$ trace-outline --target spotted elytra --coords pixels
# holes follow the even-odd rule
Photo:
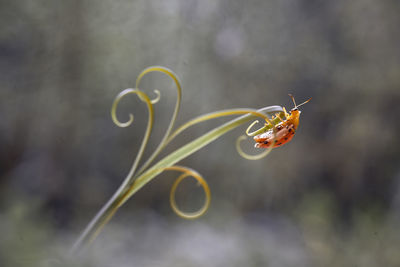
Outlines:
[[[274,128],[267,131],[258,135],[254,136],[254,140],[256,141],[255,148],[268,148],[272,146],[273,148],[281,146],[289,142],[293,137],[299,124],[299,119],[301,111],[297,108],[305,104],[311,100],[311,98],[297,106],[293,95],[289,94],[294,104],[294,108],[291,109],[290,114],[288,114],[285,108],[283,108],[285,117],[284,121],[277,113],[276,116],[281,122],[277,124]]]

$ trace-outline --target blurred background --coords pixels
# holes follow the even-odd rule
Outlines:
[[[293,106],[287,93],[292,93],[300,103],[312,96],[312,101],[303,107],[300,126],[293,140],[259,161],[246,161],[236,153],[234,142],[247,126],[236,129],[179,163],[194,168],[206,178],[212,191],[212,202],[209,211],[197,221],[186,221],[176,216],[170,208],[168,194],[176,173],[163,173],[140,191],[122,207],[91,248],[76,259],[77,266],[400,266],[400,142],[398,137],[400,108],[400,3],[394,0],[314,1],[307,0],[233,1],[216,0],[56,1],[0,1],[0,266],[56,266],[82,230],[118,187],[128,172],[141,142],[146,123],[147,109],[135,96],[125,98],[117,111],[123,122],[131,111],[137,118],[131,127],[124,129],[115,126],[110,117],[110,107],[115,96],[122,90],[133,86],[139,72],[150,65],[163,65],[175,71],[183,83],[182,110],[178,118],[177,126],[200,114],[228,108],[258,108],[272,105]],[[145,157],[156,147],[166,128],[173,110],[176,94],[173,84],[165,75],[155,73],[144,78],[141,88],[152,96],[153,88],[161,91],[162,99],[156,106],[156,123]],[[203,200],[202,191],[187,180],[178,191],[178,204],[185,210],[195,210]],[[227,118],[201,124],[187,131],[165,150],[164,155],[224,122]],[[249,141],[246,151],[257,154]]]

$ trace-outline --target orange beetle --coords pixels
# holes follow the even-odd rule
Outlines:
[[[277,113],[276,116],[282,121],[274,127],[275,129],[271,129],[263,133],[254,136],[254,140],[256,141],[255,148],[269,148],[272,144],[273,148],[281,146],[286,143],[287,143],[292,139],[299,124],[299,118],[301,111],[297,108],[304,104],[305,104],[311,100],[311,98],[297,106],[293,95],[289,94],[294,104],[294,108],[291,110],[290,114],[287,113],[285,108],[283,108],[285,115],[286,120],[281,119]]]

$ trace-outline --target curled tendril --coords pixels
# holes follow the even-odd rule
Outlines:
[[[239,136],[236,141],[236,148],[239,155],[248,160],[258,160],[266,156],[272,151],[273,147],[274,146],[271,146],[267,149],[261,153],[259,154],[252,155],[248,154],[242,150],[240,143],[248,138],[244,135],[241,136]],[[275,143],[275,140],[274,141]]]
[[[133,90],[134,89],[125,89],[117,95],[112,105],[111,112],[111,116],[114,123],[119,127],[127,127],[132,124],[133,120],[134,122],[134,118],[133,114],[130,113],[129,115],[129,119],[127,122],[123,123],[118,120],[116,113],[117,108],[119,103],[122,98]]]
[[[114,100],[111,110],[111,116],[113,121],[117,126],[122,127],[127,127],[131,125],[133,123],[134,119],[134,115],[130,113],[129,115],[129,119],[128,121],[123,123],[118,120],[116,113],[117,108],[119,103],[123,97],[129,94],[137,94],[141,100],[147,104],[152,114],[153,112],[152,102],[146,94],[138,89],[136,89],[128,88],[119,93]]]
[[[257,120],[253,122],[246,130],[246,135],[249,136],[254,136],[264,131],[264,129],[268,128],[265,126],[253,132],[249,133],[250,129],[256,124],[260,122]]]
[[[211,193],[209,187],[207,183],[201,175],[197,172],[189,168],[175,165],[170,167],[165,168],[165,170],[174,170],[184,172],[176,179],[171,188],[170,195],[170,201],[171,207],[176,214],[181,217],[187,219],[195,219],[203,215],[208,209],[210,204],[211,198]],[[189,177],[192,177],[196,179],[199,184],[203,188],[205,195],[205,200],[202,207],[198,210],[194,212],[184,212],[178,208],[175,198],[176,190],[178,186],[184,179]]]
[[[133,176],[140,161],[150,135],[153,123],[153,104],[158,103],[161,97],[161,94],[159,90],[153,90],[156,94],[156,98],[150,100],[148,96],[143,92],[138,89],[126,89],[118,94],[114,101],[111,110],[111,114],[113,121],[117,126],[122,127],[126,127],[132,124],[134,118],[133,114],[129,114],[129,119],[126,123],[122,123],[117,119],[116,112],[118,104],[123,97],[127,94],[132,93],[136,93],[142,101],[147,103],[149,111],[149,118],[148,125],[151,125],[147,129],[141,147],[129,174],[130,179],[126,183],[133,183]],[[176,74],[171,70],[167,68],[160,66],[154,66],[144,69],[138,76],[136,82],[136,88],[139,88],[140,83],[143,77],[147,74],[154,72],[160,72],[165,74],[171,78],[175,83],[177,90],[177,98],[174,111],[169,125],[164,136],[154,152],[144,164],[138,172],[139,173],[143,172],[150,164],[166,145],[166,140],[170,134],[175,122],[180,107],[182,86]]]
[[[247,128],[246,133],[247,136],[255,136],[273,128],[276,125],[282,121],[281,115],[280,113],[276,113],[275,116],[262,127],[259,129],[253,132],[250,132],[250,129],[256,124],[260,122],[257,120],[255,121]]]
[[[128,122],[122,123],[117,119],[116,112],[119,103],[121,99],[125,96],[129,94],[134,94],[138,95],[141,100],[146,103],[149,111],[147,128],[142,141],[141,146],[134,162],[129,173],[128,177],[132,177],[135,171],[147,144],[150,136],[154,120],[154,112],[152,102],[146,94],[138,89],[128,88],[119,93],[116,97],[113,103],[111,110],[111,116],[113,121],[117,126],[122,127],[126,127],[132,124],[134,118],[133,114],[128,114],[131,116]],[[124,181],[123,185],[130,182],[131,178]]]
[[[177,92],[177,98],[174,110],[168,127],[160,143],[156,149],[153,153],[143,165],[137,173],[142,173],[151,163],[159,154],[166,145],[166,141],[170,134],[174,125],[180,108],[182,89],[181,83],[177,75],[171,70],[167,68],[160,66],[152,66],[143,70],[138,76],[136,82],[136,87],[139,88],[140,83],[143,77],[147,74],[154,72],[159,72],[163,73],[169,77],[173,80],[176,86]],[[153,104],[158,102],[160,98],[160,93],[157,89],[155,91],[158,97],[152,100]]]
[[[154,91],[156,94],[157,95],[156,98],[152,99],[151,102],[153,104],[155,104],[159,102],[161,98],[161,94],[159,90],[154,90]]]
[[[256,124],[260,122],[257,120],[250,124],[246,131],[246,135],[250,137],[252,137],[267,131],[268,130],[273,129],[274,138],[273,139],[273,144],[276,142],[276,129],[277,128],[273,127],[282,121],[280,113],[276,113],[274,118],[273,116],[271,120],[267,120],[267,122],[264,126],[257,130],[253,132],[250,132],[250,129]],[[240,143],[248,138],[246,136],[242,135],[237,138],[236,143],[236,148],[238,153],[244,158],[250,160],[258,160],[266,156],[272,151],[273,147],[274,146],[272,145],[267,149],[261,153],[260,154],[252,155],[248,154],[242,150]]]
[[[156,95],[156,97],[155,98],[150,100],[150,101],[152,104],[156,104],[161,99],[161,95],[160,91],[155,89],[156,90],[153,90]],[[139,95],[139,97],[142,101],[146,102],[145,101],[142,97],[143,96]]]

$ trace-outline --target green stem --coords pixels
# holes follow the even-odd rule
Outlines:
[[[113,196],[96,215],[88,225],[71,249],[70,254],[71,255],[77,252],[85,245],[89,244],[95,239],[102,229],[113,216],[120,207],[134,194],[145,185],[153,179],[165,169],[174,165],[181,160],[195,152],[229,131],[251,120],[256,116],[265,117],[264,113],[271,113],[283,111],[282,110],[281,106],[272,106],[257,110],[246,110],[246,114],[230,121],[212,130],[173,152],[161,160],[153,166],[142,173],[135,179],[133,183],[122,189],[119,194],[114,194]],[[130,180],[133,178],[128,176],[125,180]]]

